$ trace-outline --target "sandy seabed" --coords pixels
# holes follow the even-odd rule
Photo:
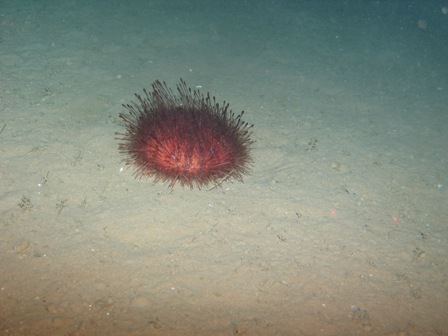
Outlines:
[[[443,335],[448,335],[448,188],[448,11],[440,1],[427,1],[411,6],[406,2],[223,1],[39,1],[0,1],[0,335]],[[221,188],[190,190],[134,179],[119,155],[115,132],[124,131],[117,115],[124,111],[121,105],[135,99],[134,95],[159,78],[174,87],[181,76],[188,84],[229,102],[234,112],[245,110],[245,119],[253,124],[253,169],[243,183],[224,183]]]

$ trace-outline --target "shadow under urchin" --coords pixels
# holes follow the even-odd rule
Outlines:
[[[216,186],[230,179],[243,180],[243,175],[247,173],[252,163],[250,152],[252,143],[250,130],[253,126],[242,120],[244,111],[236,116],[229,108],[229,104],[224,101],[222,105],[216,103],[215,97],[211,98],[208,92],[205,97],[200,91],[188,88],[184,80],[180,79],[176,94],[163,83],[157,80],[152,84],[152,92],[143,89],[145,96],[135,95],[138,100],[122,106],[129,111],[119,115],[125,128],[125,133],[116,133],[119,144],[119,150],[126,164],[133,166],[135,178],[153,177],[155,182],[162,181],[168,183],[170,189],[177,183],[184,186],[200,188],[212,184]]]

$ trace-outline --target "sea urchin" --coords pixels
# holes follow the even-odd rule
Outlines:
[[[180,79],[180,84],[177,85],[177,95],[163,83],[157,80],[152,85],[152,92],[144,90],[145,98],[135,93],[138,103],[132,102],[123,106],[129,112],[120,114],[126,133],[117,133],[119,144],[119,151],[124,155],[126,164],[134,166],[134,176],[139,177],[153,177],[155,182],[160,181],[167,182],[171,189],[177,182],[182,186],[196,187],[200,188],[209,184],[219,185],[223,181],[230,179],[242,180],[242,176],[247,173],[252,162],[250,148],[253,142],[250,138],[252,126],[242,120],[244,111],[236,116],[229,108],[229,104],[224,101],[222,105],[216,103],[215,97],[211,98],[209,92],[205,97],[200,91],[188,88],[184,80]]]

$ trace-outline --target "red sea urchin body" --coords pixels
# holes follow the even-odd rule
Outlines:
[[[153,91],[149,93],[144,89],[145,97],[136,95],[139,102],[123,105],[129,112],[128,114],[121,113],[120,116],[127,131],[123,134],[118,134],[120,142],[119,147],[120,152],[125,155],[126,164],[134,165],[134,172],[137,177],[154,177],[156,182],[160,180],[168,182],[171,188],[178,182],[183,186],[187,185],[192,189],[195,185],[199,188],[210,183],[219,184],[225,180],[233,178],[242,181],[242,175],[247,173],[252,160],[249,153],[252,142],[250,138],[250,130],[252,126],[242,120],[243,112],[236,116],[228,109],[229,105],[225,103],[221,106],[211,99],[209,95],[203,96],[199,91],[187,88],[186,83],[182,80],[177,87],[178,95],[176,95],[163,83],[156,81],[152,84]]]

